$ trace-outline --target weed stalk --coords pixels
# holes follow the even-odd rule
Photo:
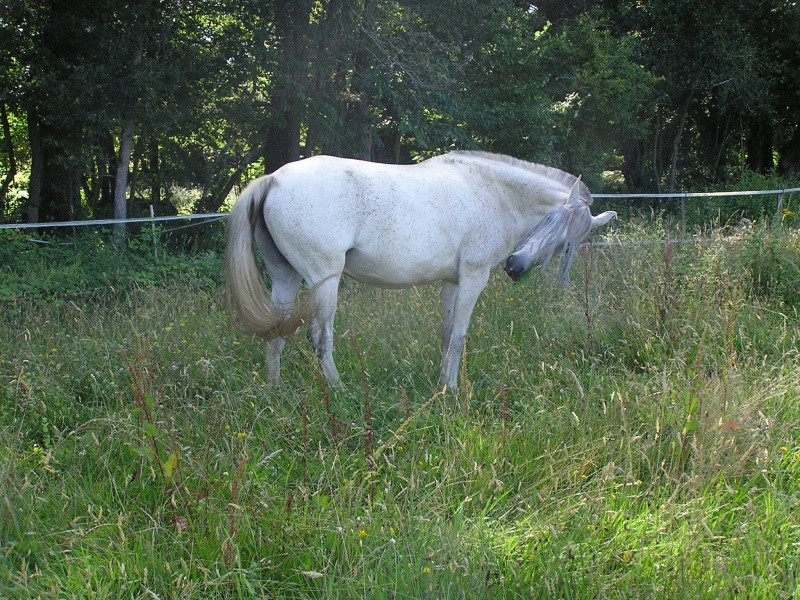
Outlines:
[[[161,457],[156,436],[157,432],[157,425],[154,413],[154,398],[152,392],[152,384],[149,373],[145,365],[149,356],[149,346],[146,340],[141,340],[141,346],[132,357],[123,349],[122,356],[130,375],[134,406],[138,409],[139,423],[149,447],[147,454],[151,456],[151,460],[155,463],[164,482],[168,481],[164,463]]]
[[[591,309],[590,296],[590,278],[592,267],[593,255],[592,246],[589,244],[585,244],[582,250],[584,256],[583,289],[583,303],[584,313],[587,331],[587,350],[590,354],[593,347],[593,317]]]
[[[230,501],[227,507],[228,527],[228,535],[222,547],[224,563],[228,569],[232,569],[238,561],[237,544],[238,526],[236,512],[240,508],[239,501],[239,485],[241,481],[244,468],[249,460],[249,456],[245,453],[239,461],[233,478],[230,484]]]
[[[505,385],[502,385],[500,392],[500,417],[502,434],[504,440],[507,432],[506,428],[507,418],[507,394]]]
[[[374,498],[375,488],[375,477],[377,473],[377,466],[374,453],[374,435],[372,414],[371,409],[369,380],[359,342],[354,329],[351,324],[349,330],[361,373],[361,378],[364,396],[363,408],[364,428],[364,448],[366,461],[370,478],[370,499]]]
[[[401,386],[400,391],[402,403],[403,410],[406,420],[410,419],[412,414],[410,403],[407,392],[405,388]]]

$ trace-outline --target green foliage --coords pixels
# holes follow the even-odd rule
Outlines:
[[[9,116],[10,130],[0,146],[0,176],[15,162],[19,176],[1,202],[7,219],[22,221],[30,205],[29,175],[42,168],[41,220],[110,216],[120,135],[129,116],[134,115],[135,135],[128,195],[131,206],[155,204],[158,210],[215,210],[248,178],[302,156],[323,153],[403,163],[455,148],[479,148],[546,163],[582,175],[592,188],[646,192],[703,188],[723,182],[734,187],[744,169],[767,176],[776,170],[789,177],[800,165],[797,36],[800,10],[785,0],[762,0],[753,4],[653,0],[585,3],[576,1],[531,3],[511,1],[340,0],[325,2],[212,2],[131,4],[82,0],[67,5],[7,0],[0,32],[0,100]]]
[[[800,305],[800,235],[797,230],[772,230],[763,226],[746,226],[739,229],[719,248],[720,256],[714,256],[714,260],[727,265],[731,272],[746,277],[753,295],[758,298],[767,299],[784,305],[786,310],[796,310]]]
[[[664,229],[625,223],[608,232],[608,246],[581,251],[569,289],[557,290],[552,273],[534,273],[525,284],[513,284],[501,271],[493,277],[475,310],[457,395],[436,393],[438,302],[437,289],[381,290],[344,282],[337,322],[337,356],[344,384],[333,391],[322,386],[302,335],[287,345],[282,386],[264,382],[262,344],[235,331],[224,314],[220,281],[163,269],[153,284],[121,283],[114,293],[83,295],[81,285],[54,293],[15,293],[0,310],[0,523],[0,597],[181,597],[185,598],[332,597],[682,597],[791,597],[798,593],[797,502],[800,426],[797,364],[800,348],[796,311],[782,288],[798,278],[788,271],[764,290],[754,287],[753,256],[769,245],[797,263],[795,234],[758,227],[707,243],[663,246]],[[66,274],[75,268],[62,247],[31,247],[24,235],[4,238],[30,267],[33,278],[62,265]],[[119,257],[118,269],[136,271],[144,267]],[[189,270],[196,256],[174,257]],[[371,419],[364,419],[365,394],[370,398]],[[153,249],[143,240],[141,260]]]
[[[178,253],[168,250],[157,231],[145,229],[139,235],[130,237],[125,250],[121,252],[111,243],[108,232],[96,231],[70,235],[48,236],[33,235],[22,231],[0,230],[0,273],[0,301],[47,299],[73,300],[83,298],[103,299],[139,286],[150,286],[167,279],[197,282],[203,284],[214,284],[220,281],[221,258],[217,252]]]
[[[556,32],[551,27],[541,34],[541,49],[537,57],[537,66],[549,75],[546,88],[556,140],[554,145],[555,163],[570,172],[586,174],[585,179],[592,189],[602,189],[601,172],[616,167],[613,157],[621,155],[624,143],[642,136],[647,129],[641,117],[649,111],[657,78],[638,63],[633,35],[614,36],[605,22],[583,15]]]

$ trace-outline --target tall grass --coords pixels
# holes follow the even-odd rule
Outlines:
[[[628,225],[601,247],[586,251],[568,289],[559,290],[548,272],[516,284],[497,273],[482,296],[472,322],[457,395],[438,392],[438,297],[433,287],[391,292],[344,282],[337,322],[336,357],[345,385],[329,391],[321,382],[302,335],[286,347],[284,384],[276,388],[265,383],[261,344],[231,329],[223,310],[219,280],[192,275],[189,257],[179,273],[160,280],[127,283],[103,293],[9,291],[0,316],[0,597],[116,598],[267,598],[789,597],[800,593],[797,494],[800,479],[799,336],[793,265],[800,264],[798,235],[755,227],[728,232],[711,243],[663,246],[659,232]],[[203,256],[202,273],[214,258]]]

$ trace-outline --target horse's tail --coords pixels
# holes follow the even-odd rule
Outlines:
[[[225,257],[225,296],[228,308],[234,323],[241,329],[267,339],[290,336],[308,317],[308,309],[287,310],[274,304],[268,296],[254,256],[254,232],[259,220],[263,218],[263,209],[273,177],[265,176],[252,181],[241,194],[233,207],[228,220],[228,236]]]

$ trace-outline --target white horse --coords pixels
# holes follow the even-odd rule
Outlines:
[[[226,293],[232,316],[241,329],[265,337],[267,378],[279,380],[280,357],[287,335],[308,320],[309,336],[326,378],[332,385],[340,378],[333,360],[333,326],[340,280],[344,273],[364,283],[398,289],[442,280],[441,384],[455,389],[460,359],[472,311],[493,267],[508,256],[506,271],[515,279],[536,264],[544,266],[556,252],[566,250],[562,280],[566,277],[576,247],[585,239],[592,227],[605,223],[616,214],[611,211],[593,218],[588,210],[593,197],[580,179],[559,170],[498,155],[474,152],[453,152],[410,166],[395,166],[319,155],[289,164],[248,184],[230,214],[226,255]],[[253,253],[254,239],[263,257],[271,283],[271,297],[267,296]],[[301,310],[293,304],[303,281],[311,288],[313,300]]]

